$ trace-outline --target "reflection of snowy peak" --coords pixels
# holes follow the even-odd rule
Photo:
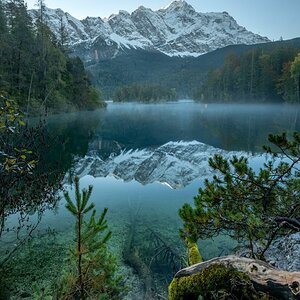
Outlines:
[[[186,2],[182,0],[178,0],[171,3],[168,7],[155,11],[141,6],[130,14],[125,11],[121,11],[117,14],[112,15],[107,19],[96,18],[88,17],[81,21],[64,12],[60,9],[46,9],[46,19],[48,24],[58,38],[63,27],[68,34],[69,43],[75,53],[86,60],[111,58],[119,54],[124,50],[131,48],[162,52],[170,56],[197,56],[228,45],[237,44],[250,44],[261,43],[269,41],[266,37],[262,37],[249,31],[242,27],[226,12],[220,13],[204,13],[196,12],[194,8]],[[32,10],[31,14],[35,19],[38,15],[37,11]]]
[[[187,185],[197,178],[211,176],[211,171],[208,165],[208,158],[216,154],[221,154],[226,157],[230,157],[234,154],[242,156],[242,152],[230,152],[212,147],[196,141],[190,142],[170,142],[155,149],[134,150],[124,151],[117,155],[111,155],[108,159],[103,160],[92,150],[91,154],[80,160],[75,167],[75,173],[79,176],[90,175],[97,177],[115,176],[126,181],[136,180],[143,184],[155,182],[159,182],[167,184],[174,188],[182,187]]]

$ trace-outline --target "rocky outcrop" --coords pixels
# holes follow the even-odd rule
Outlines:
[[[300,272],[289,272],[280,270],[262,261],[235,256],[227,256],[217,258],[193,265],[187,268],[181,270],[175,275],[173,280],[169,287],[169,299],[173,300],[186,299],[197,299],[201,295],[206,295],[212,292],[223,290],[231,292],[235,296],[242,296],[237,299],[263,299],[257,297],[256,292],[262,292],[279,299],[300,299]],[[251,289],[252,283],[255,290]]]
[[[274,241],[268,250],[265,255],[267,261],[268,261],[273,265],[280,269],[288,271],[300,271],[300,232],[287,236],[285,236]]]
[[[270,264],[275,267],[279,269],[292,272],[295,271],[300,271],[300,232],[288,235],[278,238],[274,241],[272,243],[264,255],[265,260]],[[251,254],[249,249],[245,248],[241,248],[235,253],[239,256],[250,258]],[[254,245],[255,249],[258,245]]]

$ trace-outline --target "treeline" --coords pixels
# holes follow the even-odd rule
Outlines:
[[[103,105],[99,94],[91,84],[89,80],[83,64],[79,58],[73,57],[68,57],[65,45],[67,35],[63,24],[61,24],[61,38],[55,38],[54,34],[49,29],[44,19],[45,4],[43,0],[39,0],[39,16],[34,24],[27,10],[24,0],[14,0],[4,1],[0,0],[0,92],[5,95],[15,99],[17,103],[23,110],[36,113],[46,111],[67,111],[85,109],[93,109]]]
[[[300,55],[299,48],[289,47],[283,47],[271,50],[255,49],[249,51],[241,55],[232,54],[227,57],[222,67],[209,72],[206,80],[202,86],[194,92],[194,98],[206,102],[244,102],[248,101],[259,102],[299,102],[300,70]]]
[[[173,88],[171,89],[160,86],[152,85],[140,85],[134,84],[136,85],[125,86],[117,88],[113,94],[112,99],[117,102],[129,102],[131,101],[146,102],[169,101],[176,100],[177,96],[176,93],[176,89]]]

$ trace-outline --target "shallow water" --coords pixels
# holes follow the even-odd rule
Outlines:
[[[119,104],[109,103],[106,110],[48,117],[47,126],[50,133],[60,136],[68,140],[63,148],[58,145],[53,157],[59,152],[63,160],[60,166],[65,170],[71,170],[75,162],[91,153],[104,160],[118,155],[126,149],[146,149],[150,151],[171,141],[196,141],[228,151],[260,152],[262,145],[267,143],[267,133],[291,132],[299,128],[298,112],[300,107],[292,106],[266,105],[206,105],[188,102],[152,105],[136,104]],[[122,254],[131,222],[136,222],[138,229],[135,241],[136,247],[148,263],[155,254],[153,243],[153,234],[161,239],[179,255],[185,255],[185,249],[178,232],[181,225],[177,210],[186,202],[192,203],[198,189],[203,183],[204,178],[194,178],[191,183],[178,189],[172,189],[157,178],[157,182],[146,184],[133,180],[127,182],[111,174],[106,177],[83,176],[80,181],[81,187],[95,186],[91,199],[99,212],[105,207],[109,208],[108,219],[113,235],[110,246],[121,262],[121,270],[131,291],[128,299],[138,299],[141,286],[135,273],[122,263]],[[65,249],[62,244],[72,239],[74,220],[64,207],[64,200],[60,200],[55,210],[45,212],[37,231],[36,244],[44,243],[43,254],[37,250],[36,255],[45,256],[48,251],[53,251],[52,259],[44,262],[43,268],[50,269],[54,278],[61,269],[62,260],[54,258],[65,256]],[[199,245],[205,259],[229,253],[235,244],[227,237],[220,237],[214,240],[200,241]],[[153,271],[158,290],[164,290],[167,284],[165,280],[170,278],[173,270],[159,270],[153,266]],[[44,232],[52,232],[53,242],[45,245]],[[259,156],[251,161],[256,168],[263,161],[263,157]],[[46,285],[49,283],[40,272],[35,279]],[[24,284],[15,284],[23,289],[27,279],[22,278]],[[14,222],[16,217],[9,218],[8,222]],[[65,185],[66,189],[71,189],[66,180]],[[32,273],[36,268],[32,267]]]

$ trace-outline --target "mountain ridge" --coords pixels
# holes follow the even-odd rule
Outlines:
[[[157,51],[170,56],[198,56],[229,45],[240,44],[252,44],[268,42],[268,38],[248,31],[237,23],[235,19],[226,12],[216,13],[204,13],[198,12],[187,2],[180,0],[175,0],[167,7],[154,11],[141,5],[132,13],[122,10],[117,14],[113,14],[108,18],[88,17],[80,21],[61,9],[45,9],[45,18],[49,26],[59,40],[61,28],[64,28],[68,36],[68,43],[74,54],[79,56],[85,61],[108,59],[116,57],[127,49],[141,49],[149,51]],[[30,10],[31,15],[35,20],[38,16],[38,10]]]
[[[251,45],[230,45],[197,57],[170,57],[162,53],[142,50],[127,50],[127,52],[112,59],[102,60],[96,63],[87,64],[86,66],[91,76],[92,82],[99,88],[106,99],[110,99],[111,95],[117,87],[136,83],[142,85],[149,84],[158,85],[162,84],[165,87],[172,88],[176,88],[179,97],[184,98],[189,97],[193,97],[193,92],[205,79],[208,71],[222,66],[225,59],[228,55],[233,54],[240,56],[243,53],[257,49],[261,49],[262,52],[268,53],[275,49],[286,48],[291,47],[300,49],[300,38],[296,38],[290,40]]]

